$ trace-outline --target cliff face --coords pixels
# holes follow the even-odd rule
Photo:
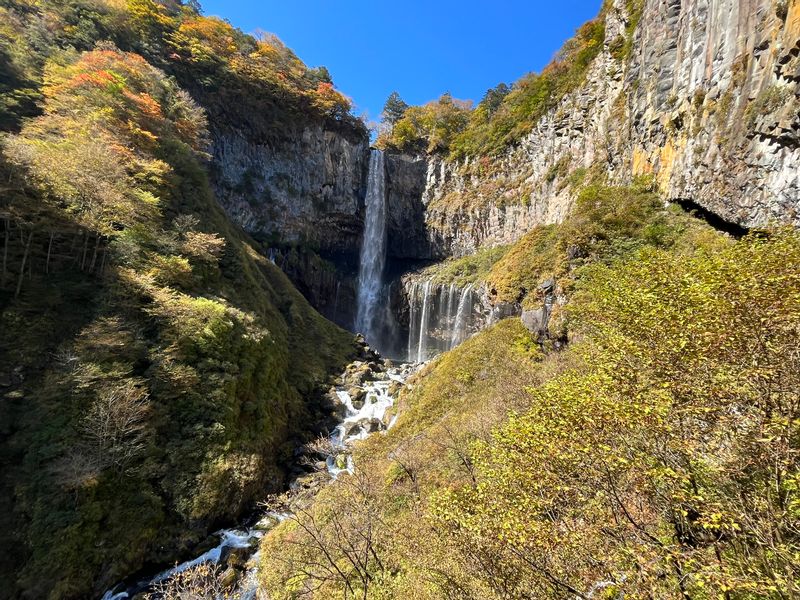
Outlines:
[[[429,156],[426,168],[426,184],[420,200],[424,203],[428,243],[421,245],[423,256],[462,255],[481,245],[509,244],[534,225],[561,221],[570,209],[574,187],[592,173],[606,173],[613,183],[625,183],[639,175],[653,175],[666,200],[691,201],[733,223],[748,227],[778,222],[800,224],[800,86],[800,3],[771,0],[647,0],[629,43],[630,51],[623,51],[631,18],[623,0],[616,0],[605,12],[606,41],[602,53],[594,60],[581,87],[566,96],[540,120],[534,130],[515,147],[496,159],[468,160],[460,164]]]
[[[426,227],[426,207],[424,201],[426,189],[428,162],[425,157],[418,156],[414,157],[400,154],[388,154],[386,158],[386,177],[388,218],[387,229],[388,255],[393,258],[406,259],[431,258],[432,254]]]
[[[624,185],[639,175],[652,175],[665,200],[695,203],[732,223],[748,227],[778,222],[800,224],[800,100],[800,2],[796,0],[644,0],[639,15],[630,11],[635,2],[615,0],[604,8],[605,46],[589,67],[584,82],[549,110],[526,137],[499,157],[452,162],[440,156],[386,155],[389,260],[429,260],[472,253],[479,246],[511,243],[536,225],[563,221],[581,184],[596,175],[606,175],[611,183]],[[346,326],[353,317],[337,306],[335,290],[345,281],[346,296],[351,295],[362,231],[370,141],[365,133],[313,123],[278,138],[253,133],[253,127],[230,124],[212,130],[213,175],[217,196],[233,220],[256,237],[278,245],[298,243],[317,252],[332,263],[335,272],[297,267],[289,275],[320,310]]]
[[[626,149],[627,166],[635,174],[653,172],[668,199],[688,198],[728,220],[747,226],[778,222],[800,223],[797,209],[800,196],[800,60],[800,5],[796,0],[789,5],[762,0],[724,0],[682,3],[675,0],[649,0],[627,77],[632,92],[628,104],[631,141]]]
[[[358,253],[363,225],[363,208],[369,152],[367,136],[327,129],[321,124],[309,124],[290,135],[262,140],[242,128],[224,127],[212,130],[212,147],[214,184],[219,200],[233,221],[258,238],[285,243],[301,242],[326,253]]]

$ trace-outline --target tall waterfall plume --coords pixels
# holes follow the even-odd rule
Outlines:
[[[370,156],[367,192],[365,201],[366,207],[365,224],[360,256],[358,283],[358,305],[356,321],[356,329],[363,334],[369,342],[376,345],[380,327],[379,319],[383,285],[383,275],[386,258],[386,214],[387,210],[386,203],[384,156],[380,150],[373,149]]]

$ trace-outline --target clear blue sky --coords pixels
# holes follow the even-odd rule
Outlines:
[[[200,0],[205,14],[223,17],[249,34],[259,29],[277,34],[308,66],[327,66],[338,89],[354,100],[357,114],[366,111],[370,118],[377,119],[387,96],[396,89],[409,104],[423,104],[449,90],[455,98],[479,101],[487,89],[501,82],[511,83],[527,72],[540,70],[579,26],[597,15],[602,0],[396,0],[389,2],[378,0]]]

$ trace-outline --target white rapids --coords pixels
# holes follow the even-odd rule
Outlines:
[[[388,371],[383,379],[366,383],[364,387],[367,393],[362,408],[356,408],[348,392],[342,389],[336,391],[338,398],[346,408],[345,418],[335,429],[329,438],[337,454],[329,457],[326,462],[328,471],[334,479],[343,472],[353,473],[354,464],[348,448],[355,442],[364,439],[376,431],[389,429],[396,420],[396,414],[386,426],[385,421],[386,411],[394,405],[394,399],[388,391],[392,381],[403,383],[408,375],[407,368],[395,368]]]
[[[329,440],[335,453],[326,460],[327,469],[333,481],[344,472],[353,473],[354,465],[351,453],[353,444],[377,431],[386,431],[396,422],[397,414],[386,425],[385,420],[387,412],[394,404],[394,398],[388,393],[392,382],[403,383],[414,369],[411,365],[401,365],[376,374],[377,379],[363,384],[366,395],[363,405],[358,409],[345,389],[337,389],[336,394],[345,408],[344,420],[330,433]],[[256,600],[258,596],[258,581],[257,574],[259,559],[258,545],[261,538],[278,523],[290,517],[289,513],[270,512],[263,515],[260,520],[251,527],[226,529],[216,533],[219,537],[219,544],[194,558],[179,564],[133,586],[140,592],[165,581],[184,571],[205,563],[219,564],[231,549],[249,549],[253,551],[247,562],[246,570],[229,597],[239,600]],[[126,600],[130,598],[128,591],[120,591],[118,586],[104,593],[101,600]]]

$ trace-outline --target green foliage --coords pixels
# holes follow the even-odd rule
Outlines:
[[[797,516],[786,508],[796,502],[794,483],[798,472],[797,358],[800,240],[794,231],[777,231],[767,239],[752,237],[716,251],[682,255],[645,249],[633,259],[613,266],[595,265],[584,276],[572,312],[586,339],[574,352],[579,364],[534,391],[530,411],[515,417],[475,449],[476,483],[459,491],[441,493],[432,504],[433,517],[460,548],[477,548],[496,563],[497,570],[514,575],[512,597],[534,589],[539,597],[560,597],[565,593],[585,595],[603,579],[618,593],[667,597],[773,597],[776,592],[796,593]]]
[[[616,60],[625,61],[629,58],[633,47],[633,39],[635,31],[641,19],[644,8],[644,0],[625,0],[625,9],[628,17],[625,26],[624,34],[610,42],[610,50],[612,55]]]
[[[257,121],[259,128],[282,135],[305,119],[312,118],[360,135],[365,133],[365,126],[350,113],[351,102],[333,87],[329,74],[324,67],[309,68],[275,36],[267,35],[258,38],[245,34],[219,18],[201,16],[192,6],[148,0],[70,0],[66,2],[34,0],[30,2],[10,2],[0,8],[0,58],[8,61],[10,86],[0,81],[0,122],[14,123],[31,113],[45,62],[65,50],[90,50],[99,42],[111,41],[123,50],[134,52],[174,77],[213,114],[232,105],[249,104],[255,113],[269,113]],[[232,113],[229,118],[246,118],[247,114]]]
[[[398,92],[393,91],[387,99],[384,105],[382,116],[383,120],[393,127],[396,123],[402,119],[409,106],[406,102],[403,101]]]
[[[502,84],[489,92],[476,109],[471,113],[468,125],[449,145],[451,157],[458,158],[496,154],[531,131],[545,113],[556,105],[563,97],[581,84],[592,61],[602,49],[605,37],[603,21],[601,17],[582,26],[574,37],[565,44],[554,61],[539,74],[529,74],[515,83],[511,91],[507,93]]]
[[[43,66],[42,113],[4,139],[2,169],[9,189],[4,208],[4,241],[11,273],[4,266],[0,291],[0,373],[23,372],[3,406],[3,492],[14,489],[15,504],[3,513],[3,543],[19,548],[17,555],[0,564],[11,593],[37,597],[70,598],[94,595],[151,560],[169,562],[203,537],[214,523],[236,517],[266,488],[280,484],[292,437],[309,435],[305,428],[316,420],[309,401],[331,370],[338,369],[352,351],[349,336],[316,314],[280,271],[254,250],[249,240],[228,222],[212,195],[202,162],[207,135],[205,114],[173,80],[140,56],[105,44],[89,52],[67,51]],[[212,43],[214,55],[224,51]]]
[[[792,90],[773,85],[762,90],[754,100],[748,104],[744,114],[745,124],[748,130],[754,130],[759,118],[770,114],[782,107],[790,100],[793,95]]]
[[[447,92],[437,100],[422,106],[416,106],[405,109],[402,118],[395,122],[392,128],[379,136],[376,145],[382,148],[392,149],[403,152],[424,151],[431,153],[446,151],[455,137],[466,127],[469,117],[470,106],[468,102],[453,99]]]
[[[507,408],[526,405],[525,387],[538,383],[539,349],[518,320],[506,320],[443,355],[413,382],[413,388],[402,396],[397,422],[386,435],[374,435],[358,446],[354,463],[365,466],[352,477],[341,476],[335,485],[327,486],[317,495],[312,506],[281,525],[265,539],[259,573],[266,592],[278,598],[296,597],[318,585],[313,598],[342,598],[344,579],[333,571],[324,553],[328,551],[353,587],[360,591],[365,587],[347,556],[348,548],[361,548],[368,538],[372,553],[366,566],[368,598],[427,598],[455,596],[441,593],[440,586],[452,584],[453,553],[431,527],[426,517],[426,499],[437,489],[471,481],[470,446],[477,437],[487,434],[492,424],[501,422]]]
[[[454,283],[459,287],[463,287],[471,283],[476,283],[484,280],[492,268],[505,254],[508,250],[508,246],[497,246],[489,248],[482,248],[474,253],[458,258],[451,258],[431,266],[423,270],[420,275],[420,279],[431,279],[436,283]]]
[[[785,229],[733,242],[722,238],[694,249],[675,243],[666,248],[644,246],[615,260],[597,261],[582,268],[568,312],[580,340],[567,351],[544,357],[517,318],[499,322],[428,365],[401,395],[398,420],[387,434],[369,438],[355,451],[356,473],[324,489],[310,506],[266,536],[260,571],[265,591],[276,597],[334,598],[353,593],[379,598],[562,598],[567,597],[770,598],[797,593],[799,432],[798,327],[800,320],[800,235]],[[369,559],[353,565],[347,553],[368,548]],[[345,577],[330,572],[330,556]]]

